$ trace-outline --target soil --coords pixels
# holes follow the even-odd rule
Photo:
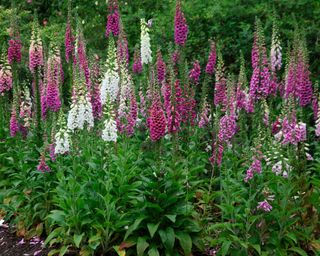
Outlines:
[[[43,242],[39,239],[31,239],[30,241],[26,241],[22,240],[22,238],[17,237],[15,233],[11,233],[9,229],[7,228],[0,227],[0,256],[34,256],[32,255],[39,256],[45,256],[49,254],[50,249],[46,248],[42,248],[42,244]]]

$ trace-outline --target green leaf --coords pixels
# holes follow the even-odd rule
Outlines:
[[[185,255],[190,255],[191,253],[192,245],[192,241],[190,235],[186,233],[182,232],[178,232],[177,231],[176,236],[179,241],[181,246],[184,251]]]
[[[148,223],[147,226],[151,237],[152,239],[159,226],[160,222],[156,223],[158,224]]]
[[[173,228],[169,227],[164,231],[165,230],[160,230],[159,233],[161,239],[166,249],[171,250],[173,249],[175,241],[175,236]]]
[[[139,237],[137,241],[137,255],[139,256],[143,255],[145,250],[146,250],[149,245],[149,243],[147,242],[145,237]]]
[[[296,245],[297,243],[297,239],[295,235],[296,234],[290,233],[288,233],[284,236],[286,237],[293,241]]]
[[[59,256],[63,256],[67,253],[68,249],[69,246],[63,246],[60,250]]]
[[[296,247],[293,247],[289,249],[289,250],[297,253],[302,256],[308,256],[308,255],[305,251],[300,248]]]
[[[260,245],[256,244],[254,244],[250,246],[255,249],[260,256],[261,254],[261,249]]]
[[[176,216],[178,215],[165,215],[166,217],[174,223],[175,223],[176,219]]]
[[[124,239],[125,241],[128,237],[129,236],[133,233],[132,232],[136,230],[140,224],[144,219],[146,217],[144,217],[136,219],[134,223],[129,227],[125,235]]]
[[[79,246],[82,240],[84,233],[83,233],[79,235],[74,234],[73,239],[75,244],[78,249],[79,247]]]
[[[157,248],[153,247],[148,251],[148,255],[151,256],[160,256],[158,251]]]
[[[53,210],[50,212],[52,213],[47,216],[52,219],[54,221],[59,224],[63,224],[65,220],[65,213],[63,211],[59,210]]]
[[[221,248],[221,255],[223,256],[227,255],[227,254],[232,243],[231,241],[224,241]]]
[[[88,243],[89,241],[89,247],[93,249],[94,251],[100,244],[101,237],[100,235],[97,235],[90,237]]]

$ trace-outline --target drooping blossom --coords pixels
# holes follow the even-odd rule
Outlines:
[[[236,107],[238,110],[245,109],[246,107],[246,103],[247,87],[246,89],[247,83],[247,78],[245,72],[244,59],[242,55],[241,57],[241,61],[240,70],[237,83],[236,96]]]
[[[200,73],[201,75],[201,70],[200,65],[198,60],[196,60],[193,64],[193,68],[191,69],[189,74],[189,78],[194,84],[198,84],[199,83]]]
[[[212,42],[211,45],[211,49],[209,54],[208,61],[207,63],[205,72],[210,75],[211,75],[215,72],[216,58],[216,47],[214,42]]]
[[[249,93],[252,99],[256,100],[262,97],[267,97],[270,93],[270,86],[271,82],[269,66],[268,60],[266,52],[265,41],[261,25],[259,20],[257,18],[256,22],[256,26],[254,36],[254,41],[252,51],[252,61],[253,73],[251,78],[250,85]]]
[[[134,91],[132,90],[131,89],[130,96],[130,110],[128,114],[127,112],[127,122],[126,131],[128,136],[132,136],[134,133],[134,128],[137,120],[138,108]]]
[[[272,35],[271,50],[270,54],[271,62],[271,67],[272,71],[276,71],[281,69],[282,63],[282,48],[280,42],[279,33],[278,28],[275,22],[274,22],[273,26]]]
[[[50,51],[48,60],[47,65],[46,74],[47,72],[46,89],[46,103],[47,108],[54,112],[60,111],[59,110],[61,106],[60,93],[60,85],[62,84],[61,77],[61,64],[60,51],[58,47],[53,45],[52,45]]]
[[[63,113],[61,111],[60,113],[58,122],[58,126],[59,128],[57,133],[55,133],[54,138],[55,145],[54,149],[54,153],[57,155],[60,154],[62,155],[68,153],[70,150],[70,137],[69,132],[67,128],[67,124]]]
[[[91,76],[92,84],[91,103],[92,101],[93,114],[95,119],[100,119],[102,115],[102,108],[101,97],[100,88],[101,80],[100,67],[99,58],[96,54],[92,66],[92,72]]]
[[[41,172],[51,172],[51,170],[49,166],[47,165],[44,154],[41,154],[39,161],[39,163],[37,167],[37,170]]]
[[[165,80],[166,74],[166,65],[162,57],[161,51],[159,50],[158,49],[157,58],[157,64],[156,62],[157,68],[157,76],[159,85],[161,85],[164,80]]]
[[[49,155],[52,162],[55,162],[56,160],[55,147],[55,143],[51,143],[50,145],[49,143]]]
[[[82,78],[80,70],[76,70],[76,77],[73,90],[72,101],[68,115],[67,127],[72,133],[76,129],[82,130],[87,123],[88,130],[94,126],[94,119],[92,111],[92,106],[90,100],[90,96],[87,92],[87,88],[85,83]]]
[[[10,125],[10,135],[11,137],[15,137],[17,133],[19,130],[18,122],[17,119],[16,110],[14,105],[13,103],[12,112],[11,110]]]
[[[125,32],[122,29],[121,32],[118,38],[117,43],[117,53],[118,63],[121,63],[124,59],[127,66],[129,63],[129,57],[130,59],[129,52],[128,43]],[[142,55],[141,56],[142,58]]]
[[[41,68],[43,65],[44,64],[43,59],[43,50],[42,41],[40,35],[39,26],[35,22],[32,31],[30,44],[29,53],[29,68],[32,73],[34,73],[35,70]]]
[[[86,46],[84,36],[82,31],[80,27],[79,26],[77,30],[76,41],[76,55],[77,53],[76,59],[78,62],[79,66],[83,72],[85,77],[86,86],[87,86],[88,93],[91,93],[91,84],[90,73],[89,64],[86,51]]]
[[[132,68],[133,73],[134,73],[138,74],[142,72],[142,62],[141,57],[139,52],[135,49],[134,56],[134,60]]]
[[[13,81],[12,72],[11,66],[9,64],[7,59],[5,55],[3,55],[0,61],[0,94],[6,91],[7,91],[11,90]]]
[[[67,22],[65,34],[65,52],[66,62],[68,63],[70,58],[72,58],[74,50],[74,38],[72,34],[72,29],[70,20],[70,16],[69,15]]]
[[[175,44],[182,46],[184,46],[186,42],[188,34],[188,26],[186,22],[186,20],[182,11],[181,4],[180,0],[178,0],[176,4],[176,9],[174,21],[174,34]]]
[[[32,103],[30,95],[30,92],[27,86],[25,86],[22,93],[20,107],[19,116],[21,120],[22,118],[23,124],[23,125],[25,128],[29,128],[31,124],[32,112]]]
[[[166,132],[166,119],[161,105],[160,97],[156,94],[153,99],[152,105],[151,106],[149,110],[149,116],[147,121],[150,132],[150,137],[152,141],[157,141],[163,137],[165,137],[164,136]]]
[[[259,202],[258,203],[257,209],[260,209],[266,212],[270,212],[272,210],[272,206],[269,204],[267,200],[263,200],[265,201]]]
[[[226,80],[224,72],[224,64],[222,58],[222,56],[219,52],[218,56],[218,60],[217,67],[215,75],[215,82],[216,80],[214,91],[214,103],[216,106],[220,105],[225,106],[227,102],[227,95]]]
[[[118,72],[119,66],[118,68],[117,55],[117,50],[115,46],[114,42],[111,38],[109,41],[108,52],[107,61],[106,59],[105,67],[106,71],[103,78],[100,90],[101,92],[101,102],[103,106],[106,102],[108,97],[109,97],[111,101],[115,101],[118,95],[120,78]]]
[[[298,54],[298,57],[296,71],[297,87],[297,91],[299,98],[299,105],[303,107],[311,103],[311,101],[313,94],[312,84],[310,79],[310,75],[309,66],[303,55],[302,50],[300,50]]]
[[[118,36],[120,32],[120,16],[118,6],[118,1],[116,0],[109,0],[108,3],[108,11],[109,11],[107,19],[106,30],[106,37],[109,37],[110,33],[111,34],[114,36]]]
[[[246,178],[245,176],[244,180],[246,183],[254,177],[254,174],[255,172],[259,174],[263,171],[262,170],[261,161],[258,159],[254,158],[252,163],[250,167],[248,169],[246,173]]]
[[[102,131],[102,139],[107,142],[112,142],[110,141],[116,142],[117,138],[117,128],[116,121],[112,119],[108,120],[107,119],[104,123],[104,129]]]
[[[236,119],[234,115],[230,115],[226,114],[220,119],[219,126],[219,132],[218,136],[220,141],[223,142],[230,142],[230,141],[235,134],[236,132]]]
[[[12,30],[10,35],[11,39],[9,41],[8,56],[8,60],[9,64],[12,64],[15,60],[15,62],[20,63],[21,61],[21,55],[22,43],[20,39],[19,31],[15,28],[11,28],[11,30]]]
[[[152,54],[150,42],[149,30],[150,30],[146,23],[145,19],[141,19],[141,59],[142,65],[145,64],[151,63],[152,61]]]
[[[203,128],[208,125],[208,124],[210,120],[210,115],[209,117],[210,112],[210,108],[208,103],[205,101],[201,111],[200,113],[199,120],[198,124],[199,128]]]

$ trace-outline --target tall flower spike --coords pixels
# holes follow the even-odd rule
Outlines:
[[[205,72],[210,75],[212,75],[213,74],[215,70],[216,60],[216,47],[214,42],[212,42],[211,45],[210,53],[209,54],[208,61],[207,63]]]
[[[198,60],[196,60],[193,64],[193,68],[191,70],[189,74],[189,78],[194,84],[198,84],[199,82],[201,72],[201,68]]]
[[[160,50],[158,50],[157,57],[157,76],[159,85],[161,85],[164,80],[165,80],[166,74],[166,65],[164,61],[163,60],[162,55]]]
[[[282,65],[282,54],[281,50],[282,50],[280,43],[279,34],[278,28],[276,23],[275,20],[273,24],[272,37],[271,50],[270,54],[271,60],[271,67],[272,71],[280,70]]]
[[[149,110],[149,117],[147,121],[150,132],[150,137],[152,141],[157,141],[163,137],[164,137],[166,130],[166,121],[163,109],[162,110],[161,102],[160,98],[158,94],[154,94],[152,104]]]
[[[113,36],[118,36],[120,32],[120,16],[118,6],[118,1],[116,0],[109,0],[108,3],[108,11],[109,13],[107,18],[106,31],[106,37],[109,37],[110,34],[113,34]]]
[[[71,25],[70,18],[68,17],[65,34],[65,52],[66,62],[68,63],[70,58],[73,56],[74,48],[74,38],[72,34],[72,29]]]
[[[8,62],[7,56],[6,56],[4,52],[1,57],[0,64],[0,94],[4,92],[5,91],[9,91],[12,87],[13,80],[12,75],[12,71],[11,67]]]
[[[29,51],[29,68],[32,73],[34,73],[35,69],[42,67],[44,63],[43,60],[43,50],[42,41],[40,36],[39,25],[37,24],[37,20],[35,20],[32,31],[30,46]]]
[[[94,126],[94,120],[92,110],[92,106],[90,100],[90,96],[87,92],[87,89],[81,73],[76,66],[75,74],[75,78],[74,85],[71,108],[68,115],[68,120],[67,125],[69,130],[73,132],[76,128],[82,130],[84,127],[85,123],[87,123],[88,130]]]
[[[51,170],[49,166],[47,164],[45,159],[45,155],[42,153],[40,157],[38,167],[37,165],[37,170],[41,172],[50,172]]]
[[[112,142],[110,141],[116,142],[117,140],[118,135],[117,134],[117,123],[116,123],[114,111],[113,111],[111,102],[109,98],[107,98],[106,103],[105,103],[103,112],[105,120],[104,123],[104,128],[102,131],[102,139],[106,142]]]
[[[224,63],[220,51],[218,54],[218,58],[217,69],[215,74],[215,78],[216,82],[214,92],[214,103],[216,106],[219,105],[225,106],[227,103],[226,81],[225,74],[224,75],[225,70]]]
[[[17,120],[15,104],[15,102],[12,107],[12,109],[10,121],[10,135],[11,137],[15,137],[17,133],[19,130],[19,128]]]
[[[19,116],[23,121],[23,126],[26,128],[30,127],[31,123],[32,113],[32,103],[29,90],[27,86],[24,86],[23,91],[22,98],[21,96],[20,111]]]
[[[56,112],[60,109],[61,105],[60,96],[60,86],[62,81],[61,80],[61,61],[60,52],[59,48],[55,45],[51,45],[51,47],[47,64],[47,94],[46,98],[47,106],[51,111]]]
[[[109,97],[112,102],[115,101],[118,95],[120,78],[118,72],[119,66],[118,68],[117,55],[117,50],[115,46],[114,40],[111,38],[109,40],[108,50],[108,54],[107,59],[105,65],[105,72],[104,77],[102,81],[101,88],[101,102],[103,106],[106,102],[107,98]]]
[[[188,34],[188,26],[185,18],[181,8],[181,4],[180,0],[177,0],[176,7],[176,9],[174,21],[174,37],[176,45],[184,46],[186,42]]]
[[[63,112],[61,111],[59,116],[58,125],[59,128],[57,133],[55,134],[54,138],[55,144],[54,153],[57,154],[65,154],[69,152],[70,150],[70,137],[69,132],[67,129],[67,125]]]
[[[150,30],[145,20],[146,19],[141,19],[141,58],[142,64],[147,64],[152,62],[152,58],[151,54],[152,54],[150,42],[149,30]]]
[[[95,55],[93,64],[92,65],[92,91],[91,95],[92,99],[91,99],[93,111],[94,118],[96,119],[100,119],[102,115],[102,109],[101,98],[100,87],[101,81],[100,66],[99,57],[96,55]]]
[[[8,60],[9,64],[12,64],[15,60],[17,63],[21,62],[21,52],[22,44],[20,39],[20,35],[17,24],[16,17],[17,17],[16,13],[16,9],[13,9],[14,14],[13,12],[11,23],[10,32],[10,36],[8,52]]]
[[[133,73],[134,73],[138,74],[142,72],[142,62],[141,57],[139,51],[138,52],[136,48],[134,54],[134,60],[132,68]]]

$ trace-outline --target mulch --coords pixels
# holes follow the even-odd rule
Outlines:
[[[0,227],[0,256],[45,256],[49,254],[50,249],[41,247],[43,246],[43,241],[37,238],[32,239],[28,241],[26,241],[21,238],[16,236],[15,232],[10,232],[10,228],[6,228]]]

